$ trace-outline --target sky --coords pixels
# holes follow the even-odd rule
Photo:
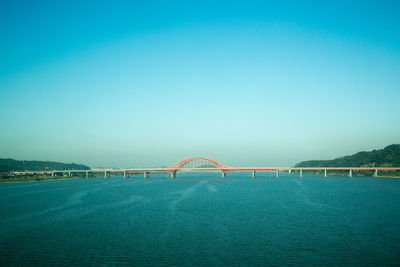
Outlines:
[[[12,158],[20,160],[45,160],[80,163],[95,167],[142,167],[167,166],[185,158],[195,156],[209,157],[231,166],[291,166],[302,160],[334,158],[358,152],[381,148],[400,141],[400,1],[116,1],[14,1],[1,0],[0,5],[0,158]]]

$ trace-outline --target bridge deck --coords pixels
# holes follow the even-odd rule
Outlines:
[[[189,171],[193,172],[210,171],[218,171],[226,173],[233,172],[264,172],[287,171],[305,171],[309,170],[320,171],[338,170],[349,171],[365,170],[374,171],[400,171],[400,167],[305,167],[298,168],[300,167],[230,167],[228,168],[151,168],[129,169],[114,169],[92,170],[66,170],[32,171],[21,171],[5,172],[1,172],[1,174],[13,174],[17,175],[30,174],[45,174],[68,173],[102,173],[107,172],[112,173],[116,173],[120,172],[125,173],[171,173]]]

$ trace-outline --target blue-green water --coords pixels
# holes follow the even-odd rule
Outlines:
[[[302,179],[296,176],[283,175],[278,179],[272,177],[259,177],[252,181],[251,177],[219,179],[202,174],[174,180],[162,177],[146,179],[139,177],[124,179],[115,176],[109,179],[99,178],[0,184],[0,249],[2,265],[136,265],[140,266],[153,265],[197,265],[222,266],[297,265],[301,266],[320,265],[400,265],[400,179],[366,178],[331,176],[325,179],[321,176],[306,176]]]

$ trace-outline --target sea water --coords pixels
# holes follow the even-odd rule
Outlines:
[[[358,177],[306,175],[301,178],[294,174],[281,174],[280,178],[275,178],[272,174],[257,174],[256,180],[243,174],[228,174],[228,178],[222,180],[218,174],[178,174],[177,180],[157,175],[144,180],[142,176],[135,176],[125,179],[121,177],[59,180],[0,184],[0,245],[1,265],[96,265],[177,266],[245,266],[278,265],[314,266],[319,265],[341,266],[346,265],[400,265],[400,179]]]

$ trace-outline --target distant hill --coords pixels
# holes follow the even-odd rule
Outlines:
[[[16,160],[8,158],[9,159],[0,159],[0,172],[19,171],[34,171],[57,170],[88,170],[91,168],[82,164],[68,163],[63,163],[47,161],[36,161]]]
[[[383,149],[375,150],[368,152],[359,152],[355,154],[338,158],[331,160],[313,160],[303,161],[295,165],[295,167],[400,167],[400,144],[395,144],[387,146]]]

